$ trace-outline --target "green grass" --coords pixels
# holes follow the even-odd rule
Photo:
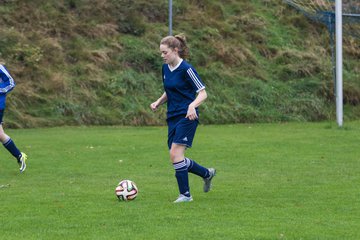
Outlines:
[[[359,158],[360,122],[345,122],[345,127],[339,129],[335,123],[252,124],[212,126],[200,126],[192,149],[188,150],[188,156],[206,166],[214,166],[218,171],[212,190],[206,194],[202,192],[202,180],[192,175],[190,181],[194,202],[175,205],[171,202],[178,196],[174,172],[168,158],[166,143],[167,129],[162,127],[68,127],[41,129],[9,130],[8,132],[19,147],[29,155],[28,168],[24,174],[19,174],[16,163],[4,149],[0,151],[0,227],[1,239],[296,239],[360,239],[359,221],[360,207],[359,199],[360,167]],[[139,189],[138,199],[131,202],[118,202],[114,193],[115,186],[122,179],[130,179],[136,182]]]

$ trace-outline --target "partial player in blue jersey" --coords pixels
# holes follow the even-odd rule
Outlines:
[[[199,115],[198,108],[204,101],[207,97],[205,86],[194,67],[185,60],[187,58],[189,50],[186,43],[186,39],[184,35],[177,35],[175,36],[168,36],[162,39],[160,43],[160,50],[164,63],[162,67],[162,78],[165,91],[160,98],[150,105],[151,109],[154,111],[161,105],[167,102],[168,145],[170,152],[170,156],[175,172],[180,194],[174,203],[183,202],[188,202],[193,200],[190,191],[188,176],[188,172],[195,174],[203,178],[204,182],[204,192],[208,192],[211,186],[211,182],[216,172],[214,168],[206,168],[200,165],[193,160],[185,157],[185,150],[191,147],[199,121]]]
[[[14,80],[6,68],[1,62],[0,65],[0,140],[4,147],[16,158],[20,168],[20,173],[24,172],[26,168],[26,163],[27,155],[24,153],[19,151],[12,139],[4,132],[3,127],[3,117],[6,103],[6,99],[7,93],[8,93],[15,87],[15,83]]]

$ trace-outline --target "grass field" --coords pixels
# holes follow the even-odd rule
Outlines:
[[[333,123],[321,123],[251,124],[215,126],[200,126],[192,149],[188,150],[188,156],[206,166],[216,167],[218,173],[213,182],[213,189],[208,193],[202,193],[202,180],[191,174],[190,185],[194,201],[190,203],[172,204],[178,194],[174,171],[168,159],[165,127],[68,127],[40,129],[11,130],[7,132],[21,149],[29,155],[28,168],[24,174],[19,174],[16,163],[5,149],[0,150],[0,239],[243,239],[360,239],[360,122],[345,122],[345,127],[340,129]],[[118,202],[113,191],[120,179],[130,179],[136,182],[139,189],[138,198],[131,202]]]

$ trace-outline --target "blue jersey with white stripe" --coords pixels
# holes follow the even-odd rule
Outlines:
[[[0,108],[1,110],[5,109],[6,98],[6,94],[12,90],[15,86],[15,84],[14,80],[9,73],[5,66],[0,64]]]
[[[174,69],[170,69],[169,64],[164,64],[162,67],[162,72],[164,88],[167,96],[167,118],[169,118],[180,115],[186,115],[189,105],[195,100],[197,93],[201,90],[205,88],[205,86],[195,69],[188,63],[183,59]]]

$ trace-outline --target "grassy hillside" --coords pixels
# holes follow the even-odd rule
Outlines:
[[[0,59],[4,59],[17,83],[16,89],[9,95],[5,120],[8,127],[28,127],[87,124],[157,125],[164,123],[165,107],[156,113],[149,112],[149,104],[160,96],[163,90],[160,73],[162,63],[158,48],[160,39],[168,33],[167,18],[167,0],[105,0],[93,1],[85,0],[29,1],[5,0],[0,2]],[[202,108],[202,123],[268,122],[277,121],[311,121],[334,119],[335,106],[328,32],[322,25],[315,24],[279,0],[226,1],[206,0],[184,0],[174,1],[174,33],[186,33],[191,50],[191,62],[196,68],[207,86],[209,98]],[[344,66],[344,81],[345,115],[346,119],[360,118],[360,45],[359,40],[345,39]]]

